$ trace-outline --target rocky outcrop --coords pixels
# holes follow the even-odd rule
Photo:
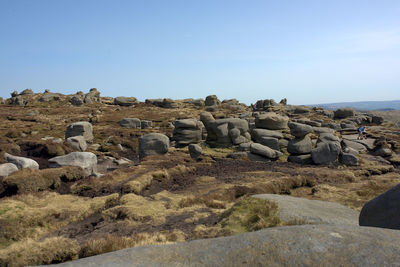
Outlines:
[[[205,239],[168,245],[164,245],[130,248],[100,255],[81,259],[56,265],[60,267],[69,266],[77,267],[106,266],[333,266],[353,266],[374,267],[378,264],[382,266],[396,266],[400,260],[400,232],[395,230],[364,227],[349,225],[301,225],[271,228],[249,233],[226,237]]]
[[[51,168],[56,168],[66,166],[76,166],[81,168],[84,172],[84,174],[88,176],[97,173],[97,159],[96,155],[90,152],[73,152],[63,156],[60,156],[49,159],[50,167]]]
[[[195,119],[184,119],[180,120],[176,120],[174,124],[175,128],[174,127],[173,137],[172,139],[176,142],[176,146],[178,147],[182,147],[191,144],[193,144],[201,142],[204,129],[204,126],[202,122]]]
[[[288,117],[279,115],[275,113],[271,112],[267,112],[269,113],[260,114],[255,120],[255,124],[256,128],[259,128],[273,130],[281,130],[287,128],[288,124]]]
[[[334,111],[334,119],[342,119],[354,116],[355,114],[354,109],[350,108],[341,108]]]
[[[141,127],[141,120],[137,118],[123,118],[118,122],[120,126],[125,127],[123,128],[127,128],[140,129]]]
[[[65,135],[65,139],[67,139],[70,137],[79,136],[83,136],[86,142],[92,143],[93,139],[93,129],[92,125],[89,122],[83,121],[79,122],[73,123],[69,125],[68,124]]]
[[[159,133],[150,133],[145,135],[144,135],[139,138],[139,158],[142,159],[146,157],[146,156],[155,155],[163,155],[167,153],[168,151],[170,142],[168,137],[166,135]]]
[[[134,97],[123,97],[122,96],[114,98],[114,103],[115,105],[124,106],[132,106],[138,103],[138,100]]]
[[[213,120],[213,117],[208,113],[201,114],[201,119],[207,130],[207,143],[212,146],[225,146],[238,145],[242,143],[250,142],[251,137],[249,133],[249,126],[247,121],[243,119],[235,118],[230,118]]]

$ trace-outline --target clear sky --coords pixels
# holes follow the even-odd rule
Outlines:
[[[190,1],[154,0],[0,0],[0,96],[8,98],[11,91],[31,88],[36,92],[41,92],[45,89],[68,94],[81,90],[85,92],[94,87],[98,88],[103,96],[134,96],[141,100],[148,98],[197,98],[216,93],[220,99],[236,98],[248,104],[260,99],[272,98],[278,101],[285,96],[290,104],[306,104],[351,101],[400,99],[400,0],[336,0],[332,1],[314,0],[257,1],[215,0]]]

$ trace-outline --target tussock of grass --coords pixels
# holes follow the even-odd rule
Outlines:
[[[118,193],[103,197],[88,198],[71,195],[62,195],[52,192],[44,192],[37,194],[25,194],[16,196],[9,198],[4,198],[0,200],[0,227],[3,231],[0,231],[0,244],[4,246],[16,241],[26,238],[35,238],[43,234],[53,231],[73,222],[84,219],[89,216],[105,208],[111,201],[115,201],[119,197]]]
[[[236,151],[235,150],[233,147],[223,148],[211,148],[207,146],[203,146],[205,147],[202,147],[202,155],[207,156],[219,158],[224,158]]]
[[[130,237],[121,236],[107,235],[104,237],[88,241],[82,248],[80,253],[80,257],[87,257],[105,253],[127,248],[139,246],[153,245],[158,244],[169,244],[184,241],[185,235],[180,231],[175,230],[171,232],[158,233],[140,233]]]
[[[42,241],[36,241],[32,239],[27,239],[16,243],[0,251],[0,266],[8,267],[34,265],[50,264],[55,263],[60,263],[65,261],[77,259],[80,248],[76,240],[62,237],[54,237],[52,238],[48,238]]]
[[[226,208],[226,204],[224,202],[208,198],[204,197],[188,197],[184,199],[182,199],[179,203],[179,207],[181,208],[190,207],[196,205],[204,205],[207,207],[214,209],[224,209]]]
[[[4,179],[3,182],[7,190],[17,193],[22,193],[42,191],[50,188],[53,189],[58,188],[62,180],[63,181],[73,181],[78,180],[86,176],[85,175],[82,169],[78,167],[63,167],[61,168],[54,168],[39,170],[27,169],[23,169],[19,171]]]
[[[228,230],[232,234],[236,234],[253,231],[259,230],[265,228],[277,226],[281,224],[281,221],[278,215],[278,206],[274,202],[266,200],[251,198],[245,198],[233,206],[233,207],[222,214],[222,218],[221,224],[223,229]]]

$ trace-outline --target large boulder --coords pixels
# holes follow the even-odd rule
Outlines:
[[[39,169],[39,164],[35,161],[29,158],[14,156],[10,154],[6,153],[4,154],[5,160],[9,163],[11,163],[17,166],[18,169],[22,169],[26,168],[33,169]]]
[[[173,140],[176,141],[176,147],[180,147],[201,142],[202,138],[202,135],[204,126],[202,122],[195,119],[183,119],[181,120],[176,120],[174,126],[175,126],[173,134]]]
[[[256,116],[255,124],[256,128],[260,128],[272,130],[279,130],[287,128],[288,120],[289,120],[287,116],[282,116],[272,112],[267,112],[269,113],[260,114],[257,118]]]
[[[73,152],[66,155],[55,157],[50,159],[49,158],[50,168],[56,168],[66,166],[75,166],[79,167],[83,170],[85,175],[90,176],[88,175],[96,174],[97,170],[97,159],[96,155],[90,152]]]
[[[301,138],[305,136],[313,131],[313,128],[309,125],[299,123],[295,122],[289,122],[288,125],[290,129],[290,133],[294,136],[298,138]]]
[[[5,164],[0,164],[0,177],[6,177],[15,172],[18,171],[18,167],[15,164],[11,163],[3,163]]]
[[[279,151],[280,149],[279,139],[272,137],[261,137],[257,143],[259,143],[263,145],[267,146],[272,149],[277,150]]]
[[[318,143],[316,148],[312,149],[311,153],[312,157],[314,163],[319,165],[326,164],[336,164],[338,161],[338,157],[341,151],[341,146],[334,142],[324,143],[326,142],[320,142],[322,143]]]
[[[279,212],[279,217],[283,222],[300,221],[304,224],[341,224],[358,225],[358,219],[359,213],[355,210],[349,208],[337,203],[317,200],[312,200],[284,195],[270,194],[258,194],[251,197],[272,201],[277,204]]]
[[[114,98],[114,103],[115,105],[124,106],[132,106],[138,103],[138,100],[134,97],[123,97],[122,96]]]
[[[201,116],[203,123],[205,120],[205,126],[207,130],[207,142],[212,146],[229,146],[233,144],[238,145],[236,144],[245,143],[249,141],[251,137],[249,133],[249,125],[247,121],[243,119],[235,118],[227,118],[223,119],[211,120],[211,118],[207,117],[208,120],[206,120],[205,116]],[[230,131],[235,128],[238,129],[240,133],[239,137],[237,131]]]
[[[354,109],[350,108],[341,108],[334,111],[334,119],[342,119],[354,116],[355,112],[354,113]]]
[[[359,226],[369,226],[383,228],[395,229],[400,230],[400,184],[379,195],[365,204],[362,209],[359,218]]]
[[[211,238],[173,244],[130,248],[54,265],[55,267],[122,266],[328,266],[361,266],[365,267],[386,266],[397,266],[400,261],[400,231],[348,225],[321,225],[299,225],[284,227],[276,227],[238,235],[218,238]]]
[[[312,148],[312,144],[311,139],[307,136],[300,138],[295,138],[289,141],[287,149],[288,152],[292,154],[307,154],[311,153]]]
[[[93,140],[93,129],[92,125],[89,122],[83,121],[79,122],[73,123],[69,125],[68,124],[65,135],[65,139],[68,139],[69,137],[78,136],[83,136],[85,139],[85,141],[91,143]]]
[[[254,154],[262,156],[269,159],[275,159],[279,158],[282,154],[280,151],[274,150],[268,147],[261,144],[256,143],[252,143],[250,146],[250,152]]]
[[[150,133],[145,135],[144,135],[139,138],[139,158],[142,159],[147,156],[159,154],[159,155],[163,155],[167,153],[168,151],[170,142],[168,137],[166,135],[159,133]]]
[[[118,122],[120,126],[124,127],[125,128],[129,128],[140,129],[141,127],[141,120],[137,118],[123,118]]]
[[[83,99],[81,97],[77,96],[73,96],[70,101],[70,103],[74,106],[82,106],[83,104]]]

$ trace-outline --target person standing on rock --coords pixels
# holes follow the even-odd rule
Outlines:
[[[362,128],[362,139],[366,139],[367,137],[366,132],[366,128],[364,125]]]
[[[361,126],[359,126],[357,130],[358,130],[358,135],[357,140],[359,140],[363,139],[363,134],[362,130],[363,132],[363,127]]]

